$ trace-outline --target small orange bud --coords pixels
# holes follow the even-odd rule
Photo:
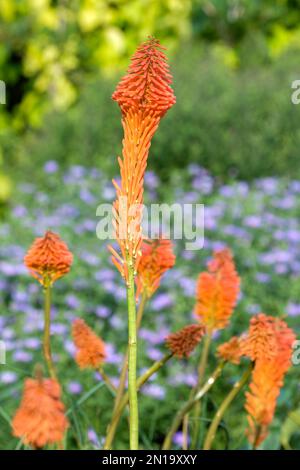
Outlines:
[[[105,346],[104,342],[94,332],[82,319],[77,319],[73,322],[72,329],[72,334],[74,343],[77,349],[75,360],[80,368],[98,368],[104,361],[106,357]]]
[[[168,347],[173,354],[179,358],[189,357],[189,356],[193,351],[201,340],[205,333],[205,327],[201,325],[195,324],[191,324],[174,333],[170,334],[166,339],[166,343]]]
[[[32,275],[34,277],[44,286],[48,283],[53,284],[58,279],[69,272],[73,260],[73,256],[66,244],[62,241],[58,235],[48,230],[43,237],[36,239],[28,251],[24,259],[24,263]]]
[[[162,276],[166,271],[174,266],[176,259],[172,249],[173,248],[171,240],[160,238],[159,239],[149,240],[144,240],[141,247],[142,255],[138,265],[136,281],[137,287],[137,297],[143,292],[145,292],[148,298],[152,296],[159,286]]]
[[[234,364],[239,364],[240,362],[241,357],[242,353],[241,348],[241,341],[239,337],[233,336],[229,341],[222,344],[218,347],[217,352],[218,357],[226,361],[230,362]]]

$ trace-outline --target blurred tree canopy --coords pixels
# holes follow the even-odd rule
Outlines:
[[[7,84],[7,105],[0,110],[0,129],[13,125],[14,129],[21,130],[28,125],[35,127],[40,125],[42,117],[51,109],[67,109],[76,99],[80,88],[87,78],[97,76],[101,70],[102,74],[111,74],[125,67],[129,56],[138,44],[149,35],[156,35],[172,51],[179,42],[190,37],[204,41],[216,42],[230,66],[236,66],[251,62],[247,41],[254,45],[255,55],[254,61],[264,60],[276,55],[293,42],[300,43],[300,0],[71,0],[1,0],[0,5],[0,78]],[[260,47],[257,53],[257,42]]]
[[[10,116],[2,114],[1,128],[7,123],[7,118],[18,129],[27,124],[35,126],[40,124],[41,116],[51,108],[63,109],[69,106],[76,99],[80,85],[91,75],[97,75],[100,69],[105,75],[126,66],[129,56],[140,42],[150,35],[157,35],[165,45],[172,48],[178,40],[188,34],[192,2],[188,0],[71,0],[19,0],[3,0],[0,4],[1,37],[0,52],[0,73],[7,86],[7,110]]]
[[[47,155],[65,162],[76,160],[79,148],[82,155],[88,152],[90,162],[112,152],[109,142],[116,131],[114,120],[118,110],[106,111],[116,74],[123,73],[136,46],[150,35],[157,36],[176,62],[176,93],[181,103],[177,108],[177,116],[170,116],[163,126],[178,127],[177,137],[166,129],[157,138],[157,152],[167,152],[174,165],[181,167],[185,162],[197,158],[217,174],[223,174],[233,168],[240,176],[268,173],[270,168],[286,172],[298,146],[300,137],[296,131],[293,138],[286,123],[298,120],[298,109],[290,107],[290,80],[300,78],[296,75],[300,42],[300,0],[0,0],[0,79],[6,83],[6,105],[0,105],[0,205],[9,195],[11,184],[6,175],[8,167],[24,170],[23,164],[39,157],[43,162]],[[250,112],[243,112],[244,127],[236,132],[235,103]],[[82,104],[93,82],[99,87],[92,92],[87,111]],[[245,148],[249,149],[253,170],[243,167]],[[208,93],[211,88],[217,93],[216,110]],[[277,142],[280,137],[281,142],[273,151],[270,143]],[[206,57],[215,57],[215,64],[208,61]],[[37,140],[36,153],[30,146]],[[218,142],[212,134],[212,128],[218,134]],[[244,92],[244,81],[251,82]],[[87,120],[84,112],[94,117]]]

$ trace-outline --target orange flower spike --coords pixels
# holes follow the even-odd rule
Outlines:
[[[139,297],[140,293],[145,292],[148,298],[150,298],[158,288],[163,274],[174,266],[176,257],[173,252],[173,246],[171,240],[160,238],[153,240],[144,240],[141,247],[142,256],[141,257],[138,265],[136,281],[137,289],[137,297]]]
[[[256,447],[261,444],[268,434],[268,427],[272,421],[275,412],[277,399],[280,393],[280,389],[283,385],[284,377],[291,364],[291,359],[293,350],[292,345],[296,338],[294,333],[283,320],[265,315],[261,313],[251,320],[248,337],[245,341],[243,347],[243,353],[247,355],[256,362],[252,375],[252,380],[249,388],[249,392],[246,392],[246,401],[245,408],[248,413],[248,420],[249,426],[247,431],[247,435],[250,442]]]
[[[24,263],[32,275],[34,277],[44,286],[49,283],[51,285],[58,279],[68,273],[73,261],[73,256],[66,245],[57,234],[56,234],[48,230],[43,237],[37,238],[29,249],[24,259]]]
[[[166,343],[171,352],[178,358],[188,358],[193,351],[199,343],[205,334],[205,327],[202,325],[192,324],[183,328],[177,332],[170,334],[166,339]]]
[[[77,363],[80,368],[94,368],[96,369],[105,361],[106,357],[105,344],[82,319],[77,319],[73,322],[72,329],[72,334],[74,343],[77,349],[75,359]]]
[[[212,261],[208,263],[208,271],[200,274],[197,282],[196,303],[195,313],[206,326],[210,332],[216,329],[221,329],[227,326],[229,320],[237,301],[240,285],[240,279],[236,271],[231,252],[227,249],[216,251]]]
[[[143,193],[144,176],[152,138],[158,127],[160,120],[166,112],[175,102],[174,93],[170,86],[171,78],[165,56],[158,40],[151,38],[138,48],[132,59],[126,76],[121,80],[112,97],[120,106],[122,113],[122,121],[124,133],[122,157],[118,159],[121,177],[120,185],[113,181],[117,195],[113,211],[115,236],[121,251],[120,256],[112,247],[108,247],[112,255],[112,261],[128,284],[128,269],[129,265],[136,272],[141,255],[142,233],[141,225],[142,221]]]
[[[239,364],[242,354],[241,345],[241,341],[239,337],[233,336],[229,341],[222,344],[218,347],[217,351],[217,355],[219,358],[232,363],[235,364]]]
[[[64,413],[64,406],[60,399],[61,395],[61,390],[57,381],[53,379],[40,379],[26,379],[24,389],[23,397],[20,406],[15,415],[12,422],[13,434],[17,437],[22,439],[25,445],[30,445],[36,448],[41,448],[51,444],[61,444],[63,440],[65,432],[69,425]]]

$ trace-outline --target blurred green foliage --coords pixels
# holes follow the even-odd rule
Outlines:
[[[298,107],[290,105],[291,81],[297,77],[300,42],[300,0],[73,0],[69,2],[65,0],[5,0],[0,3],[0,79],[5,81],[7,89],[7,105],[0,105],[0,145],[5,164],[14,174],[27,168],[30,173],[38,167],[39,162],[54,158],[65,164],[84,161],[88,164],[96,164],[109,169],[111,161],[115,165],[116,148],[121,132],[117,107],[110,102],[110,96],[120,74],[126,69],[130,56],[138,44],[149,35],[156,35],[167,48],[172,65],[177,104],[164,120],[153,144],[152,159],[162,175],[167,176],[172,165],[180,168],[190,161],[197,161],[223,178],[228,175],[249,178],[261,175],[299,171],[296,160],[300,137],[297,129]],[[0,176],[5,171],[0,165]]]
[[[291,104],[291,82],[297,78],[298,52],[285,54],[280,61],[263,66],[237,70],[228,69],[218,48],[212,47],[207,51],[196,46],[183,48],[172,65],[177,104],[162,121],[159,130],[153,140],[150,158],[152,167],[166,179],[173,168],[181,168],[192,162],[197,162],[210,170],[222,179],[236,177],[248,179],[259,176],[281,174],[299,176],[298,151],[300,144],[300,132],[299,127],[300,107]],[[14,150],[14,155],[22,169],[27,166],[28,172],[50,159],[55,159],[66,166],[73,162],[97,166],[110,172],[116,172],[116,155],[121,152],[121,139],[120,112],[116,103],[111,102],[111,94],[117,81],[99,79],[87,85],[84,89],[77,104],[64,113],[56,112],[48,115],[44,126],[37,132],[29,132],[19,148]]]

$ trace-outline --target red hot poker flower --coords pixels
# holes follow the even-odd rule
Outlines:
[[[82,319],[77,319],[73,322],[72,329],[72,334],[74,343],[77,349],[75,359],[77,363],[80,368],[97,368],[106,360],[105,344]]]
[[[205,325],[209,331],[226,327],[237,301],[240,284],[240,279],[236,271],[231,252],[227,249],[214,252],[213,260],[208,265],[208,272],[204,272],[199,275],[197,286],[197,299],[195,313]]]
[[[117,101],[121,108],[124,133],[122,157],[118,159],[120,168],[121,178],[120,185],[113,181],[117,195],[113,210],[115,236],[121,251],[120,256],[112,247],[108,247],[113,255],[112,260],[128,284],[129,279],[128,268],[132,268],[135,274],[141,256],[142,232],[141,226],[142,216],[144,178],[151,141],[161,119],[166,112],[175,102],[175,97],[170,87],[171,79],[165,57],[158,40],[151,38],[139,47],[133,58],[127,74],[121,81],[113,95],[113,99]]]
[[[24,259],[24,263],[32,275],[34,277],[44,286],[48,283],[53,284],[58,279],[69,272],[71,266],[73,261],[73,256],[66,244],[62,241],[58,235],[48,230],[43,237],[36,239],[28,251]]]
[[[36,448],[41,448],[49,444],[61,444],[64,438],[64,434],[69,424],[64,414],[64,406],[60,399],[61,393],[60,387],[57,381],[53,379],[43,379],[27,379],[25,382],[24,392],[21,404],[14,417],[12,424],[14,436],[21,438],[26,445],[30,445]]]
[[[202,325],[193,324],[186,326],[177,332],[170,334],[166,339],[166,343],[171,352],[178,358],[188,358],[193,351],[201,340],[205,333],[205,327]]]
[[[148,114],[152,112],[162,117],[166,112],[170,108],[175,104],[176,100],[172,89],[170,86],[172,79],[163,49],[158,40],[154,38],[149,38],[149,40],[139,46],[132,58],[127,74],[122,78],[113,95],[113,99],[118,102],[123,114],[126,115],[129,109],[140,110],[144,111]]]
[[[159,286],[162,277],[165,272],[174,266],[176,257],[173,253],[173,248],[171,240],[160,238],[159,239],[149,240],[144,240],[141,247],[142,255],[138,265],[136,281],[137,287],[137,297],[143,292],[145,292],[148,298],[152,296]]]
[[[234,364],[239,364],[242,355],[241,344],[242,340],[238,337],[234,335],[229,341],[222,344],[218,347],[217,352],[218,357],[226,361],[230,362]]]
[[[248,419],[249,427],[247,433],[249,441],[256,447],[264,440],[268,432],[268,427],[272,421],[276,407],[276,403],[282,386],[284,377],[291,364],[292,346],[295,339],[295,334],[287,325],[283,320],[265,315],[266,314],[259,314],[251,320],[248,339],[244,342],[243,352],[256,362],[254,368],[252,375],[252,381],[249,387],[250,391],[246,393],[246,401],[245,408],[248,413]]]

